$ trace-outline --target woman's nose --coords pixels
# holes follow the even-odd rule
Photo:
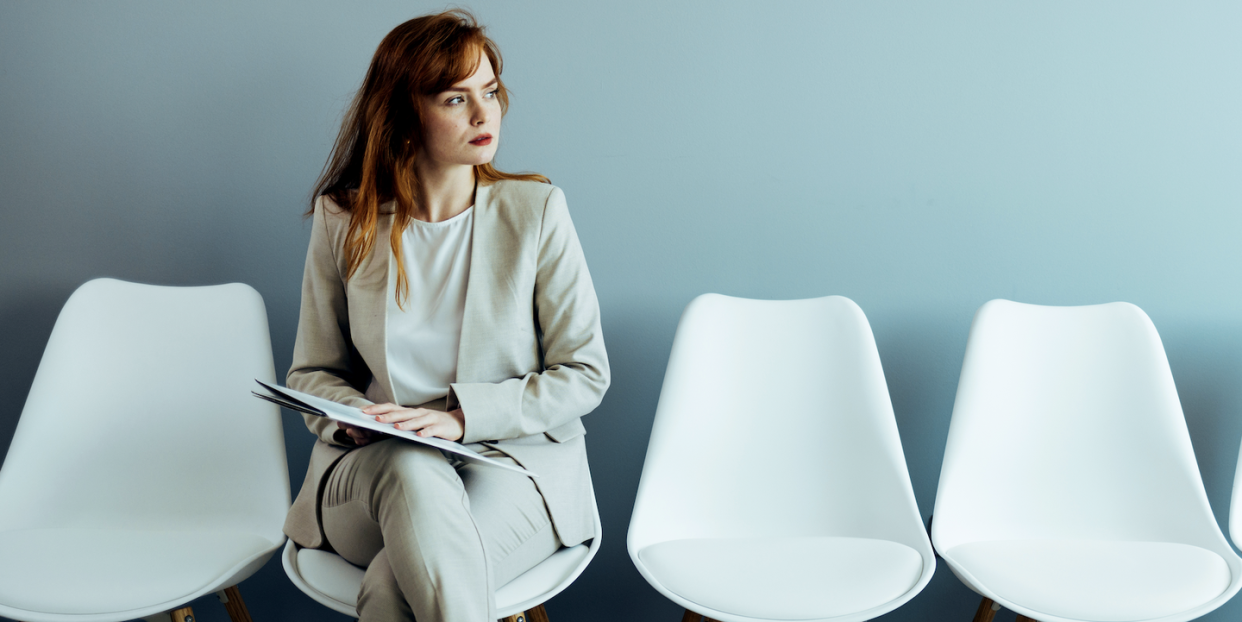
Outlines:
[[[483,126],[488,120],[488,112],[485,106],[480,105],[476,105],[473,110],[472,119],[472,123],[477,126]]]

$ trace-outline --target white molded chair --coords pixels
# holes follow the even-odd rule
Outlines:
[[[595,536],[591,541],[570,547],[563,547],[550,557],[498,589],[495,594],[497,613],[508,622],[548,622],[543,604],[567,588],[583,571],[598,551],[603,534],[597,506],[595,512]],[[285,545],[282,557],[284,569],[295,586],[316,601],[337,612],[357,618],[356,604],[365,570],[348,562],[335,553],[322,550],[301,548],[290,540]]]
[[[249,395],[254,379],[275,380],[264,302],[253,288],[239,284],[204,287],[159,287],[98,278],[83,285],[68,299],[54,326],[0,474],[0,616],[28,622],[94,622],[128,620],[171,612],[177,622],[191,615],[187,602],[211,592],[220,593],[234,621],[250,620],[235,586],[262,566],[285,540],[281,529],[291,498],[279,410]]]
[[[840,296],[788,301],[759,301],[708,294],[694,299],[682,315],[673,343],[628,534],[628,551],[640,574],[663,595],[686,609],[687,621],[702,615],[725,622],[772,620],[826,620],[852,622],[870,619],[897,608],[921,591],[933,575],[935,558],[914,498],[878,353],[865,315],[853,301]]]
[[[1185,621],[1204,615],[1230,599],[1242,585],[1242,560],[1231,550],[1215,520],[1202,483],[1174,383],[1159,336],[1145,312],[1127,302],[1075,307],[1039,306],[994,299],[979,310],[972,325],[954,406],[936,502],[931,536],[941,556],[966,585],[984,597],[975,620],[987,622],[1001,606],[1042,622]]]
[[[1242,450],[1240,450],[1238,464],[1236,469],[1231,498],[1231,503],[1229,521],[1228,525],[1229,533],[1235,547],[1242,549]]]

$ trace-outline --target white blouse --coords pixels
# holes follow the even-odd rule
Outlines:
[[[471,257],[471,237],[473,226],[473,206],[450,219],[434,223],[411,220],[402,235],[402,253],[409,289],[403,310],[396,303],[396,271],[391,253],[386,322],[386,350],[388,369],[396,403],[406,406],[414,406],[447,396],[450,383],[456,380],[457,359]]]

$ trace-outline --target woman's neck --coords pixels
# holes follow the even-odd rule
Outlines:
[[[418,177],[423,189],[423,209],[414,217],[427,222],[440,222],[460,214],[474,203],[475,179],[473,167],[462,165],[440,166],[418,166]]]

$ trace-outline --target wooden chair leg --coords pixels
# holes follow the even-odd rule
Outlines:
[[[173,610],[170,614],[173,622],[195,622],[192,607],[188,606]]]
[[[528,622],[532,619],[529,615],[535,610],[528,610],[502,619],[497,622]],[[545,619],[546,621],[546,614]]]
[[[1000,608],[995,602],[984,596],[975,615],[973,622],[992,622],[995,615]]]
[[[686,609],[683,617],[682,622],[699,622],[704,619],[704,617],[688,609]]]
[[[216,595],[225,608],[232,622],[253,622],[239,590],[236,586],[232,586],[216,593]]]
[[[527,611],[527,622],[550,622],[549,618],[543,605],[541,604]]]

